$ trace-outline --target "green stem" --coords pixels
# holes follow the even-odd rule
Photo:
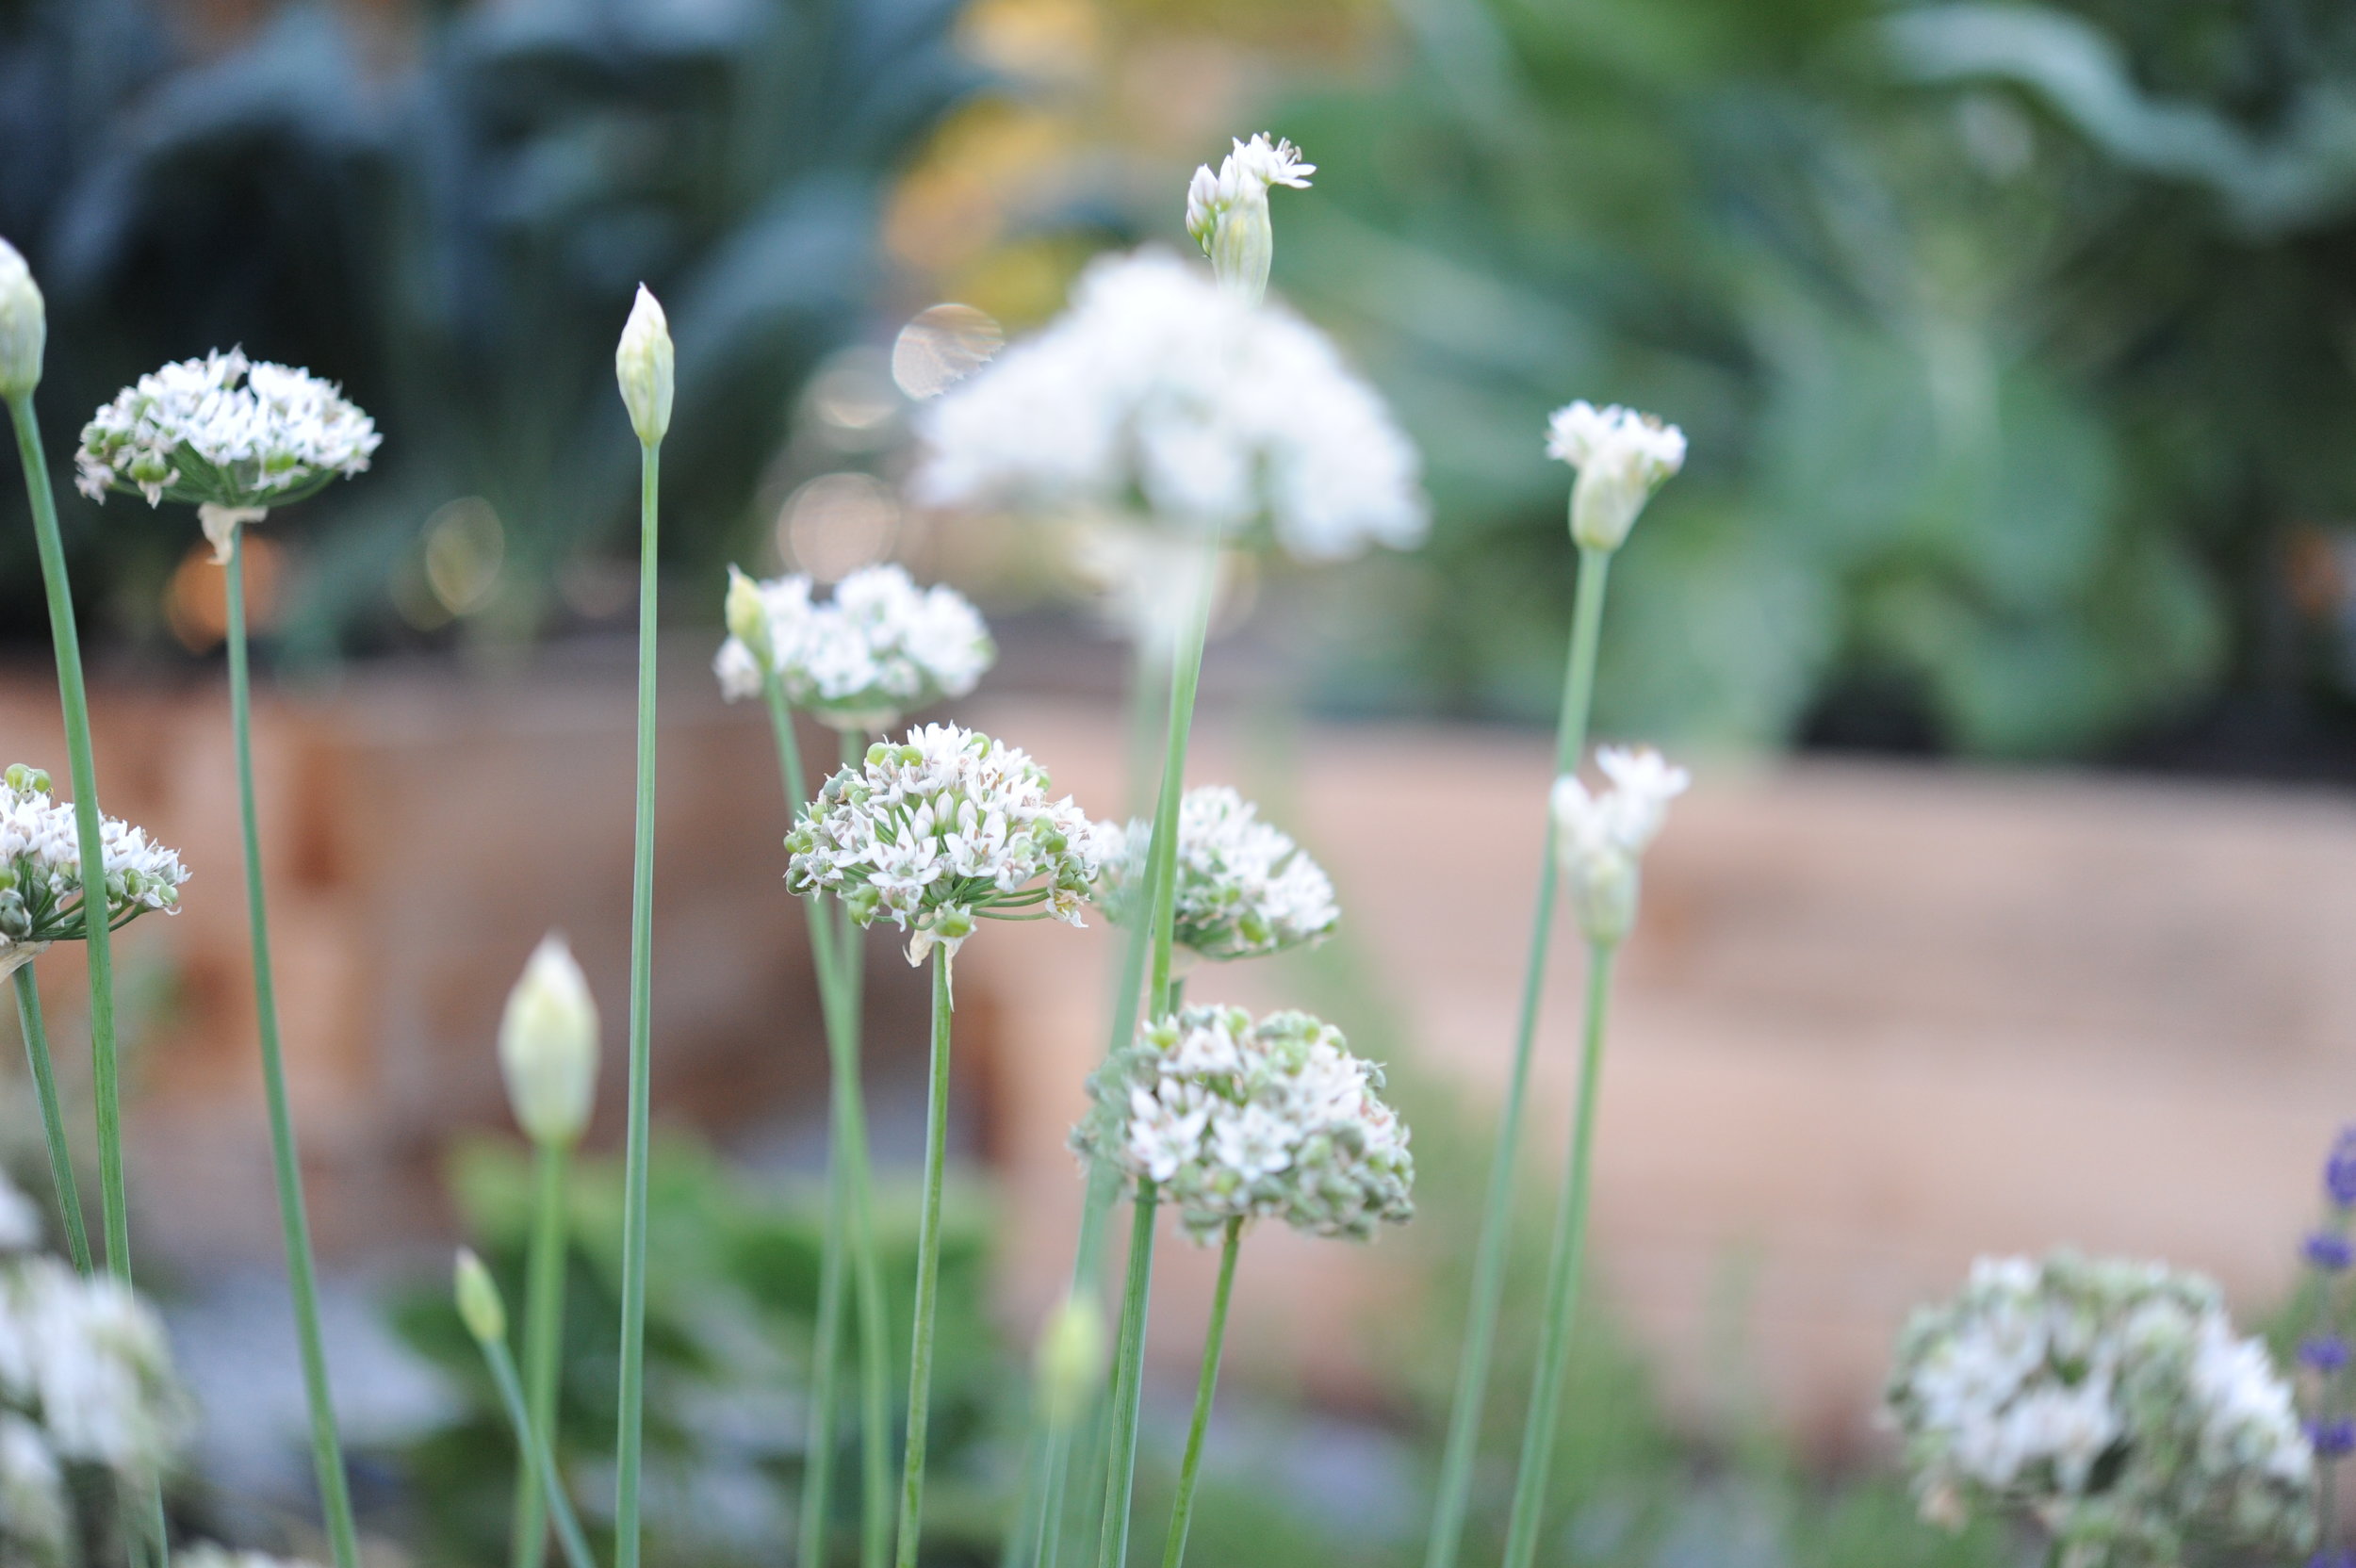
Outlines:
[[[643,1429],[650,1072],[651,936],[657,698],[659,444],[642,444],[641,547],[635,813],[631,914],[628,1114],[616,1456],[615,1568],[637,1568],[641,1549],[640,1507]]]
[[[805,1568],[818,1568],[826,1561],[830,1509],[832,1462],[839,1430],[838,1378],[844,1290],[843,1247],[845,1197],[841,1140],[830,1141],[818,1300],[810,1364],[810,1407],[799,1518],[798,1562]]]
[[[1220,1364],[1231,1296],[1240,1246],[1242,1219],[1236,1217],[1227,1222],[1195,1401],[1162,1568],[1180,1568],[1195,1498],[1197,1479]]]
[[[16,969],[13,979],[22,1032],[41,1112],[62,1226],[74,1266],[85,1279],[93,1273],[93,1264],[40,1003],[33,963],[27,962]]]
[[[596,1563],[575,1512],[561,1485],[549,1447],[529,1415],[515,1363],[503,1340],[491,1339],[479,1342],[516,1439],[525,1472],[539,1489],[571,1568],[596,1568]]]
[[[1134,1199],[1129,1254],[1112,1382],[1111,1424],[1107,1446],[1104,1512],[1099,1541],[1098,1568],[1122,1568],[1126,1559],[1138,1429],[1138,1410],[1158,1191],[1151,1179],[1140,1179]]]
[[[228,664],[237,770],[257,1022],[277,1190],[309,1413],[314,1460],[335,1568],[358,1568],[358,1547],[319,1327],[315,1266],[281,1045],[262,866],[251,736],[251,687],[242,554],[243,527],[234,531],[225,578],[228,629]]]
[[[107,898],[105,891],[103,819],[95,778],[87,692],[58,520],[30,391],[8,400],[32,513],[57,672],[84,885],[85,929],[90,998],[90,1019],[102,1209],[108,1273],[127,1283],[131,1279],[120,1102],[119,1063]]]
[[[528,1410],[533,1433],[553,1461],[561,1369],[567,1238],[567,1178],[570,1150],[561,1144],[540,1144],[536,1155],[537,1187],[528,1264],[523,1357]],[[548,1517],[542,1489],[528,1468],[518,1477],[512,1557],[515,1568],[541,1568],[547,1554]]]
[[[1150,1017],[1157,1019],[1170,1011],[1170,995],[1171,980],[1179,825],[1186,756],[1217,576],[1219,534],[1212,532],[1199,579],[1192,586],[1193,599],[1173,660],[1171,695],[1162,776],[1149,849],[1152,880]]]
[[[1593,1149],[1606,1019],[1614,953],[1611,944],[1591,943],[1578,1102],[1541,1321],[1542,1338],[1509,1523],[1504,1568],[1530,1568],[1535,1558],[1555,1441],[1573,1321],[1578,1304],[1589,1211]]]
[[[1513,1054],[1499,1124],[1474,1266],[1467,1320],[1425,1568],[1454,1568],[1465,1520],[1502,1297],[1520,1138],[1537,1023],[1541,1012],[1559,884],[1551,810],[1547,811],[1536,904],[1522,986]],[[1555,754],[1556,775],[1574,772],[1584,749],[1611,553],[1582,549]]]
[[[918,1253],[902,1497],[896,1560],[897,1568],[915,1568],[921,1535],[931,1373],[937,1308],[941,1217],[944,1173],[949,1089],[952,1003],[950,956],[945,947],[935,947],[933,958],[931,1057],[924,1195]]]

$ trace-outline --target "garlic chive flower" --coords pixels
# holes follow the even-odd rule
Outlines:
[[[1641,858],[1662,825],[1668,803],[1690,786],[1690,776],[1648,749],[1601,748],[1595,763],[1611,782],[1609,790],[1593,794],[1574,774],[1557,778],[1552,797],[1557,856],[1585,937],[1594,943],[1618,943],[1632,930],[1638,905]]]
[[[234,528],[318,492],[335,480],[365,471],[382,440],[370,418],[343,398],[335,385],[297,368],[254,360],[236,349],[165,366],[123,391],[84,427],[77,455],[78,489],[99,502],[111,491],[140,494],[153,507],[167,499],[197,504],[218,559],[225,563]]]
[[[512,1110],[519,1125],[536,1144],[567,1148],[580,1140],[593,1111],[598,1064],[598,1014],[585,976],[562,936],[550,932],[534,951],[507,1000],[499,1035],[499,1055]]]
[[[970,693],[995,660],[996,648],[980,615],[964,596],[944,584],[920,590],[902,567],[889,564],[859,569],[837,584],[830,601],[815,601],[811,579],[802,574],[758,581],[732,568],[728,601],[729,634],[715,659],[714,672],[728,701],[761,694],[763,659],[777,675],[787,701],[838,729],[868,734],[889,728],[908,713]]]
[[[31,393],[41,380],[46,331],[44,300],[23,257],[5,238],[0,238],[0,400],[12,400]]]
[[[1262,132],[1247,141],[1237,140],[1216,172],[1206,165],[1198,168],[1187,191],[1186,228],[1211,261],[1219,282],[1254,302],[1264,296],[1272,260],[1273,237],[1267,193],[1275,185],[1306,189],[1316,167],[1302,160],[1298,147]]]
[[[1583,548],[1616,551],[1654,491],[1680,470],[1687,453],[1684,433],[1652,416],[1613,405],[1599,410],[1582,400],[1556,411],[1550,417],[1547,455],[1579,469],[1571,504],[1571,525],[1575,541]]]
[[[0,773],[0,976],[38,956],[52,941],[83,939],[87,936],[78,826],[73,807],[55,798],[49,775],[18,762]],[[187,874],[176,852],[152,841],[143,830],[108,817],[102,824],[107,928],[116,930],[147,910],[176,912]]]
[[[2061,1568],[2153,1568],[2182,1562],[2189,1542],[2277,1560],[2305,1550],[2315,1533],[2315,1458],[2298,1420],[2291,1392],[2258,1339],[2237,1337],[2212,1282],[2157,1265],[2086,1258],[2061,1251],[2042,1260],[1982,1258],[1955,1300],[1918,1311],[1903,1331],[1887,1396],[1924,1517],[1955,1527],[1982,1509],[2028,1513],[2054,1537]]]
[[[1056,919],[1076,926],[1100,870],[1094,832],[1086,815],[1069,798],[1050,799],[1048,775],[1023,751],[955,725],[929,725],[910,730],[904,742],[872,744],[861,766],[844,768],[829,778],[789,834],[788,887],[796,894],[831,890],[862,928],[883,919],[909,934],[908,960],[920,964],[937,942],[952,958],[979,919]]]
[[[1186,792],[1180,803],[1173,940],[1196,956],[1219,960],[1264,956],[1324,939],[1339,922],[1333,889],[1325,872],[1288,835],[1259,818],[1255,807],[1229,786],[1206,786]],[[1141,820],[1098,825],[1104,864],[1096,900],[1109,920],[1122,925],[1148,913],[1140,901],[1152,824]]]
[[[1094,1107],[1072,1133],[1072,1146],[1084,1159],[1103,1162],[1131,1183],[1151,1178],[1194,1240],[1208,1241],[1231,1219],[1277,1218],[1304,1233],[1367,1239],[1381,1224],[1411,1218],[1414,1170],[1406,1128],[1376,1093],[1383,1082],[1380,1068],[1350,1054],[1341,1032],[1303,1012],[1278,1012],[1257,1021],[1238,1006],[1197,1005],[1147,1025],[1088,1081]]]
[[[643,283],[639,287],[616,350],[616,379],[635,433],[643,446],[658,446],[668,433],[675,395],[675,351],[664,310]]]
[[[1164,526],[1256,538],[1264,531],[1295,558],[1315,563],[1348,558],[1376,544],[1406,549],[1422,543],[1429,522],[1416,453],[1374,391],[1348,368],[1328,338],[1285,309],[1246,302],[1170,253],[1150,250],[1095,260],[1079,277],[1067,314],[924,407],[918,423],[926,449],[913,489],[926,503],[1063,514],[1149,515]]]

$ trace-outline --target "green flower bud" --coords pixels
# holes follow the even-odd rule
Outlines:
[[[1051,1429],[1067,1429],[1082,1417],[1102,1383],[1108,1347],[1103,1314],[1092,1294],[1069,1295],[1051,1315],[1042,1328],[1036,1352],[1037,1395],[1040,1412]]]
[[[472,1250],[461,1248],[456,1254],[454,1272],[454,1293],[457,1308],[468,1331],[480,1344],[488,1345],[503,1341],[506,1333],[506,1317],[500,1293],[485,1266]]]
[[[499,1051],[512,1109],[519,1124],[536,1144],[568,1146],[578,1140],[587,1124],[593,1107],[598,1061],[598,1018],[586,980],[561,936],[549,934],[532,955],[508,1000],[499,1033]]]
[[[622,397],[641,444],[649,447],[659,445],[667,433],[672,415],[675,384],[674,349],[663,310],[651,293],[642,284],[616,351],[616,372]]]
[[[45,307],[43,298],[23,257],[5,238],[0,238],[0,398],[11,400],[30,394],[41,380],[45,337]]]
[[[725,619],[728,630],[750,649],[765,669],[773,658],[767,609],[757,582],[732,564],[729,569],[729,583],[725,601]]]

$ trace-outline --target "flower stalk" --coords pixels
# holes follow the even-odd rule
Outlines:
[[[1220,1260],[1195,1398],[1162,1568],[1181,1568],[1196,1494],[1196,1487],[1221,1358],[1231,1298],[1239,1251],[1243,1218],[1239,1217],[1229,1219],[1224,1232]]]
[[[11,976],[30,1072],[35,1086],[64,1235],[74,1268],[86,1279],[93,1273],[93,1262],[66,1131],[32,963],[20,965]]]
[[[937,1315],[941,1216],[944,1178],[951,1041],[953,954],[943,946],[932,955],[932,1021],[924,1177],[918,1255],[901,1509],[896,1568],[916,1568],[921,1538],[932,1364]]]
[[[455,1295],[461,1317],[481,1349],[518,1446],[523,1471],[540,1490],[570,1568],[597,1568],[584,1534],[558,1477],[550,1446],[528,1412],[522,1384],[507,1344],[504,1305],[487,1270],[471,1251],[460,1251],[455,1272]]]
[[[560,1384],[567,1236],[567,1189],[571,1150],[560,1142],[539,1144],[535,1153],[535,1200],[527,1266],[523,1368],[526,1413],[533,1441],[548,1457],[545,1462],[553,1474],[556,1419]],[[512,1557],[515,1568],[540,1568],[546,1558],[548,1519],[543,1485],[529,1464],[518,1477]]]

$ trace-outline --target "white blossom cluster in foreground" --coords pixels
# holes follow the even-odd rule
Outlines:
[[[79,490],[96,501],[112,490],[139,493],[153,505],[168,499],[229,508],[266,508],[303,498],[335,478],[364,471],[382,440],[370,418],[341,396],[338,387],[298,368],[250,360],[235,350],[168,365],[145,376],[97,411],[82,433],[77,462]]]
[[[842,580],[828,601],[814,600],[811,579],[802,574],[758,581],[738,574],[730,580],[729,636],[720,648],[713,669],[728,700],[761,695],[763,651],[789,703],[837,727],[867,732],[887,728],[908,712],[970,693],[995,659],[996,648],[979,613],[965,597],[944,584],[920,590],[901,566],[889,564],[861,568]]]
[[[2191,1540],[2279,1559],[2305,1550],[2315,1530],[2315,1462],[2287,1386],[2258,1340],[2236,1337],[2213,1282],[2157,1265],[2083,1258],[2062,1251],[2042,1261],[1982,1258],[1954,1302],[1920,1310],[1902,1333],[1888,1396],[1925,1517],[1955,1525],[1983,1507],[2025,1510],[2054,1536],[2061,1568],[2116,1568],[2180,1563]]]
[[[27,1251],[38,1238],[38,1219],[25,1196],[0,1179],[0,1560],[60,1563],[74,1560],[74,1494],[78,1482],[106,1475],[125,1497],[136,1497],[168,1465],[187,1433],[191,1409],[172,1369],[161,1323],[126,1285],[105,1276],[85,1280],[60,1261]]]
[[[929,725],[910,730],[905,742],[873,744],[860,767],[843,769],[829,779],[789,834],[789,887],[795,894],[834,891],[862,927],[881,918],[910,933],[908,960],[920,963],[937,941],[953,956],[979,918],[1050,918],[1076,925],[1100,871],[1093,827],[1071,798],[1051,799],[1048,776],[1026,753],[955,725]]]
[[[4,975],[54,940],[79,939],[87,934],[82,908],[80,841],[74,807],[56,798],[48,774],[16,763],[0,775],[0,975]],[[179,887],[188,878],[176,852],[151,841],[143,830],[108,817],[102,827],[109,929],[147,910],[177,911]]]
[[[1651,750],[1601,747],[1595,763],[1611,784],[1605,792],[1592,793],[1578,776],[1566,774],[1556,779],[1552,798],[1558,861],[1568,880],[1571,902],[1590,940],[1617,942],[1632,928],[1639,888],[1641,858],[1663,825],[1668,804],[1689,787],[1690,776]]]
[[[1333,886],[1325,872],[1284,832],[1258,817],[1255,806],[1227,786],[1204,786],[1186,792],[1181,799],[1173,931],[1176,944],[1202,957],[1220,960],[1268,956],[1330,935],[1340,918]],[[1127,825],[1100,824],[1104,866],[1096,899],[1108,919],[1122,925],[1146,915],[1141,899],[1153,824],[1138,819]]]
[[[1257,1021],[1239,1006],[1198,1005],[1143,1027],[1132,1047],[1114,1055],[1088,1081],[1095,1107],[1072,1131],[1072,1147],[1085,1158],[1104,1161],[1132,1182],[1152,1180],[1195,1240],[1209,1240],[1231,1219],[1276,1218],[1310,1233],[1370,1238],[1379,1224],[1409,1219],[1414,1169],[1406,1128],[1375,1092],[1383,1083],[1380,1068],[1350,1054],[1341,1032],[1303,1012],[1278,1012]]]
[[[931,504],[1120,514],[1142,511],[1170,525],[1240,532],[1265,523],[1289,553],[1310,562],[1346,558],[1376,544],[1404,548],[1420,544],[1429,523],[1415,452],[1373,390],[1349,370],[1327,337],[1284,308],[1240,299],[1189,262],[1150,250],[1093,261],[1077,281],[1067,314],[927,406],[920,421],[927,450],[914,485]]]

